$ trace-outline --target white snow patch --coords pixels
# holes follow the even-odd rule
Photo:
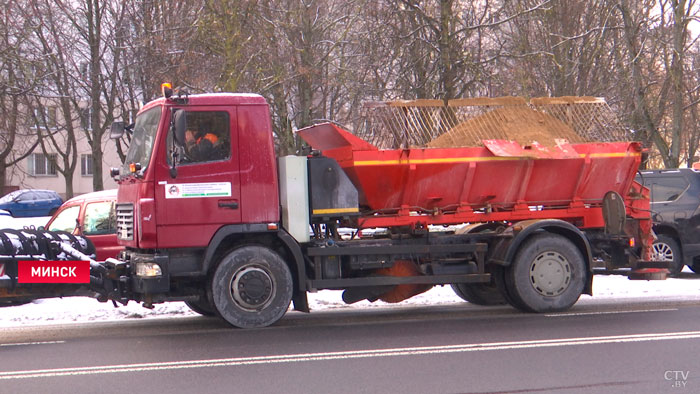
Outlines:
[[[0,308],[0,327],[9,327],[51,324],[61,324],[148,318],[198,316],[182,302],[156,304],[154,309],[147,309],[134,302],[115,308],[111,302],[101,303],[85,296],[36,300],[25,305]],[[700,301],[700,279],[669,279],[662,281],[633,281],[621,276],[596,276],[594,280],[594,299],[624,299],[637,298],[651,301],[666,299]],[[397,304],[390,304],[379,301],[373,303],[362,301],[352,305],[345,304],[342,300],[342,292],[326,290],[308,294],[311,311],[335,309],[394,307],[417,305],[455,304],[464,302],[452,290],[450,286],[437,286],[428,291]],[[44,226],[50,217],[32,218],[7,218],[0,215],[0,228],[21,228],[25,226]],[[591,297],[584,296],[580,299],[584,302]],[[686,266],[684,273],[693,273]]]
[[[10,327],[49,324],[63,324],[75,322],[108,321],[162,317],[173,317],[196,316],[182,301],[155,305],[155,309],[147,309],[131,301],[127,306],[120,305],[117,309],[110,303],[101,303],[93,299],[81,297],[68,297],[70,298],[37,300],[25,305],[0,308],[0,327]],[[618,298],[623,299],[636,298],[650,301],[668,299],[695,300],[700,302],[700,280],[684,279],[668,279],[664,281],[632,281],[620,276],[597,276],[594,280],[594,298]],[[450,286],[437,286],[429,291],[397,304],[390,304],[379,301],[373,303],[362,301],[352,305],[347,305],[341,300],[342,291],[321,291],[309,294],[309,303],[312,311],[336,309],[395,307],[422,305],[441,305],[463,303],[461,299],[454,294]],[[582,300],[590,299],[585,295]]]

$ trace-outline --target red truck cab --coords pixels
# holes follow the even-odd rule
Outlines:
[[[248,223],[276,223],[279,219],[277,176],[268,105],[261,96],[249,94],[205,94],[176,99],[162,98],[151,102],[140,111],[135,122],[131,144],[124,166],[120,170],[117,208],[119,241],[123,246],[144,249],[205,247],[220,228],[225,225]],[[174,116],[179,110],[185,115],[188,131],[204,133],[216,132],[223,153],[198,160],[187,160],[185,143],[174,138]]]

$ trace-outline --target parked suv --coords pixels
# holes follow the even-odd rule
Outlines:
[[[637,176],[637,181],[650,189],[652,217],[654,224],[653,228],[658,238],[652,247],[656,259],[672,261],[671,274],[679,273],[686,264],[696,273],[700,273],[700,171],[692,169],[681,168],[681,169],[653,170],[643,170]]]

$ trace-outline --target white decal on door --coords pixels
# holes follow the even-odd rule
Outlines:
[[[194,198],[217,197],[231,197],[231,182],[220,182],[218,183],[198,183],[176,184],[165,184],[165,199],[184,198]]]

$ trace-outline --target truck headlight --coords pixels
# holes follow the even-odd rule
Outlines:
[[[136,275],[144,277],[153,277],[162,275],[162,271],[161,267],[157,264],[152,262],[141,262],[136,264]]]

